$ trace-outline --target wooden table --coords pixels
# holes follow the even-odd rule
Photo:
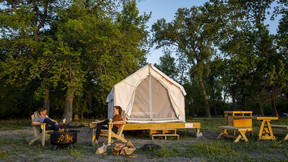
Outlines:
[[[225,117],[225,124],[227,125],[239,127],[252,127],[252,113],[254,112],[250,111],[224,111]]]
[[[275,140],[275,137],[272,130],[270,122],[272,120],[278,120],[278,117],[253,117],[253,119],[261,120],[262,121],[261,124],[259,132],[259,140],[267,140],[265,139],[271,140]],[[268,125],[265,125],[266,124]]]

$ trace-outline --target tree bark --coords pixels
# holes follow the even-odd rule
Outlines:
[[[276,100],[274,92],[272,90],[271,97],[271,104],[274,111],[274,115],[278,117],[278,112],[276,106]]]
[[[212,105],[214,112],[215,116],[217,116],[217,112],[215,98],[215,89],[213,83],[214,83],[213,81],[211,85],[212,89]]]
[[[67,123],[68,123],[72,122],[73,112],[73,103],[74,93],[74,89],[70,87],[68,87],[67,94],[65,100],[65,107],[63,116],[61,120],[62,121],[64,119],[66,119]]]
[[[233,111],[236,111],[236,102],[235,95],[236,97],[235,92],[235,91],[233,87],[230,87],[230,92],[232,96],[233,107]]]
[[[262,102],[259,101],[261,100],[258,100],[260,112],[262,117],[263,115],[264,117],[263,105],[262,107]]]
[[[47,112],[47,115],[49,115],[50,109],[50,92],[48,89],[45,94],[44,100],[43,107],[46,108]]]
[[[200,88],[201,86],[202,93],[204,96],[205,107],[206,115],[207,117],[211,118],[210,107],[209,109],[209,104],[206,91],[204,85],[203,81],[201,80],[199,80]]]

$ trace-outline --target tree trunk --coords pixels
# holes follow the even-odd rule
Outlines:
[[[263,106],[262,105],[262,101],[261,103],[259,99],[258,98],[259,107],[261,115],[262,116],[264,116]]]
[[[247,98],[246,100],[246,95],[244,95],[244,111],[248,110],[247,109],[247,100],[246,102]]]
[[[233,111],[236,111],[236,102],[235,95],[236,97],[235,92],[234,88],[230,87],[230,92],[232,96],[233,107]]]
[[[274,96],[273,97],[271,101],[272,106],[274,111],[274,115],[277,116],[278,116],[278,112],[276,106],[276,100]]]
[[[47,112],[47,115],[49,115],[50,109],[50,93],[48,89],[45,94],[44,100],[43,107],[46,108]]]
[[[217,116],[217,112],[215,98],[215,89],[213,85],[212,86],[212,105],[214,112],[215,116]]]
[[[79,120],[79,111],[80,103],[80,99],[78,96],[75,100],[75,108],[76,106],[74,113],[74,118],[75,120]]]
[[[65,100],[65,107],[63,116],[61,120],[62,121],[64,119],[66,119],[67,123],[72,122],[73,112],[73,104],[74,92],[74,88],[73,90],[70,86],[67,91],[67,94]]]
[[[204,85],[203,81],[201,80],[199,80],[200,87],[201,87],[202,93],[204,96],[204,100],[205,104],[206,116],[210,118],[211,118],[210,110],[209,105],[209,104],[206,91]]]

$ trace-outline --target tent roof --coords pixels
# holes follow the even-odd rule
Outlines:
[[[136,88],[141,81],[150,75],[154,76],[154,77],[159,79],[160,78],[164,81],[160,82],[167,88],[173,86],[173,85],[179,88],[183,94],[185,96],[186,96],[186,92],[184,88],[179,84],[162,72],[152,65],[151,64],[147,64],[147,65],[143,67],[129,76],[127,77],[123,80],[114,85],[114,88],[121,85],[121,84],[125,84]],[[110,102],[114,97],[114,95],[112,94],[109,94],[107,97],[106,102]],[[113,92],[113,90],[109,93]]]

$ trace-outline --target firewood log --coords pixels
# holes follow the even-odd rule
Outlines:
[[[127,142],[127,146],[130,148],[135,148],[131,141],[130,140]]]
[[[126,155],[130,155],[137,149],[135,148],[130,148],[126,147],[122,150],[124,150]]]

